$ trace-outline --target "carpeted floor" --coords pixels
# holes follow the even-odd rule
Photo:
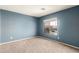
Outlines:
[[[11,43],[0,45],[0,52],[3,53],[28,53],[26,52],[33,53],[39,53],[37,52],[42,53],[75,53],[79,52],[79,50],[68,46],[62,44],[56,41],[52,40],[48,40],[44,38],[31,38],[33,39],[23,40]]]

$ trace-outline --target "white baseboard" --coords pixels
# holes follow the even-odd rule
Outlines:
[[[65,43],[55,40],[54,41],[60,42],[58,43],[63,44],[70,47],[74,48],[79,49],[79,47],[78,47]],[[41,37],[45,39],[48,39],[49,41],[49,38],[41,36],[37,36],[38,38],[42,38]]]
[[[74,46],[66,43],[60,42],[58,43],[60,43],[68,46],[74,48],[79,49],[79,47]]]
[[[21,39],[8,42],[2,43],[0,43],[0,45],[11,43],[19,41],[25,40],[37,37],[38,38],[40,38],[49,39],[49,38],[41,36],[36,36],[32,37],[26,38]],[[79,49],[79,47],[78,47],[68,44],[55,40],[53,41],[56,41],[62,44],[69,46],[74,48]]]
[[[15,42],[25,40],[30,39],[35,37],[28,37],[30,38],[26,38],[15,40],[3,43],[0,43],[0,45],[2,45]]]

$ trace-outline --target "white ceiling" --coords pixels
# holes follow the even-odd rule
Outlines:
[[[0,5],[0,9],[3,9],[15,12],[27,15],[38,17],[44,16],[49,14],[57,12],[68,8],[74,7],[76,5]],[[41,8],[45,8],[45,10],[41,10]]]

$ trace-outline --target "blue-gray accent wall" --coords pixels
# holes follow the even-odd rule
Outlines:
[[[36,19],[37,18],[26,15],[23,15],[18,13],[5,10],[1,10],[1,43],[12,41],[17,39],[18,41],[20,39],[32,37],[36,35],[36,27],[37,29],[36,23]]]
[[[40,18],[40,20],[38,20],[38,24],[39,28],[38,26],[39,30],[38,28],[38,34],[42,36],[43,36],[53,39],[66,43],[71,45],[79,47],[79,6],[75,6],[77,7],[70,8],[59,12],[57,12],[53,14],[48,15]],[[59,35],[58,36],[53,35],[49,35],[43,32],[43,20],[52,18],[56,17],[57,17],[58,23],[58,27],[59,25],[58,29]],[[59,36],[59,40],[57,37]]]

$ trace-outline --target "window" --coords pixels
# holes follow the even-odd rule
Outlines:
[[[57,35],[57,18],[51,18],[53,19],[44,20],[44,31],[45,33]]]

